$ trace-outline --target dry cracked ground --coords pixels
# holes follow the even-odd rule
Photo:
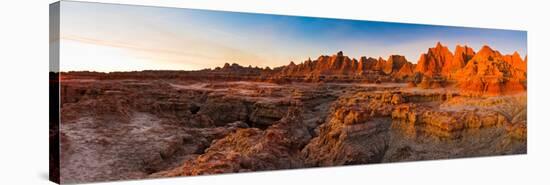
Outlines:
[[[120,79],[64,79],[61,88],[61,124],[60,128],[61,152],[61,183],[68,183],[227,173],[329,166],[409,161],[526,153],[526,94],[482,97],[464,96],[452,88],[421,89],[402,83],[367,84],[361,83],[296,83],[280,84],[261,82],[227,81],[222,82],[208,81],[158,79],[142,80]]]

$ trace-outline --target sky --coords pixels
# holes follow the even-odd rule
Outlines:
[[[477,50],[484,45],[488,45],[504,54],[510,54],[517,50],[524,57],[527,53],[527,32],[522,31],[424,25],[335,19],[228,12],[177,8],[170,8],[62,1],[60,20],[60,71],[99,71],[103,72],[145,70],[197,70],[222,66],[226,63],[237,63],[244,66],[273,67],[286,65],[291,61],[299,63],[309,58],[314,59],[321,55],[331,55],[341,51],[346,55],[356,59],[362,56],[386,58],[393,54],[404,55],[409,61],[416,63],[420,55],[440,42],[453,51],[457,44],[469,46]]]

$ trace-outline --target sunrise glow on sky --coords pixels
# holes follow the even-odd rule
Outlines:
[[[226,63],[238,63],[244,66],[275,67],[287,64],[291,61],[299,63],[309,58],[315,59],[320,55],[331,55],[342,50],[345,55],[355,58],[363,56],[387,58],[391,54],[405,55],[409,61],[416,63],[420,55],[439,41],[453,51],[456,44],[467,45],[477,50],[483,45],[488,45],[504,54],[508,54],[517,51],[524,57],[527,52],[527,33],[522,31],[436,26],[424,25],[303,17],[228,12],[154,7],[121,5],[63,1],[61,5],[61,18],[60,61],[61,71],[78,71],[83,70],[108,72],[113,71],[154,70],[195,70],[220,66]]]

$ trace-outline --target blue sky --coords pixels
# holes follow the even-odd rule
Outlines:
[[[524,57],[527,51],[527,33],[522,31],[470,28],[349,20],[257,14],[171,8],[120,5],[64,1],[61,6],[61,70],[125,71],[151,69],[192,70],[222,66],[225,62],[264,67],[268,66],[273,67],[287,64],[291,61],[301,62],[309,57],[314,59],[321,55],[330,55],[340,51],[351,57],[358,58],[362,56],[387,58],[391,54],[404,54],[409,61],[416,63],[421,53],[434,46],[438,41],[447,46],[453,51],[456,44],[467,45],[477,50],[485,44],[505,54],[517,51]]]

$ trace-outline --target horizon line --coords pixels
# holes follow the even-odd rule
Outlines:
[[[135,72],[158,71],[175,71],[173,72],[180,71],[187,72],[209,70],[213,70],[217,68],[223,68],[223,66],[214,66],[216,67],[189,70],[183,69],[161,69],[163,68],[155,69],[128,70],[109,71],[105,71],[89,69],[81,70],[71,70],[65,71],[59,70],[58,72],[64,73],[77,72],[86,72],[105,73],[130,72]],[[297,65],[302,64],[306,61],[310,60],[313,57],[308,57],[308,59],[304,59],[297,63],[292,60],[288,61],[288,64],[277,66],[269,66],[261,67],[249,65],[248,66],[242,65],[237,62],[233,62],[227,61],[223,64],[236,64],[243,67],[247,67],[265,69],[269,68],[271,69],[288,66],[289,64],[294,63]],[[386,60],[392,56],[401,56],[405,57],[406,61],[413,64],[417,64],[418,61],[415,62],[408,60],[406,56],[398,54],[392,54],[385,57],[380,56],[376,57],[363,55],[357,58],[345,55],[342,55],[349,58],[352,60],[359,60],[363,57],[377,59],[375,60],[381,59]],[[429,47],[426,51],[419,54],[420,55],[427,53],[429,49],[437,47],[439,45],[446,48],[454,55],[455,55],[454,51],[448,46],[438,41],[434,47]],[[515,49],[514,52],[505,54],[501,53],[504,56],[508,55],[512,55],[517,52],[523,60],[528,56],[528,52],[523,56]],[[473,51],[476,53],[484,47],[488,47],[495,51],[500,53],[500,51],[484,43],[479,49]],[[314,59],[310,61],[316,61],[320,56],[335,56],[338,52],[346,53],[341,50],[329,55],[325,54],[319,55]],[[464,47],[468,47],[473,48],[466,44],[461,45],[456,43],[455,48],[460,46]]]

